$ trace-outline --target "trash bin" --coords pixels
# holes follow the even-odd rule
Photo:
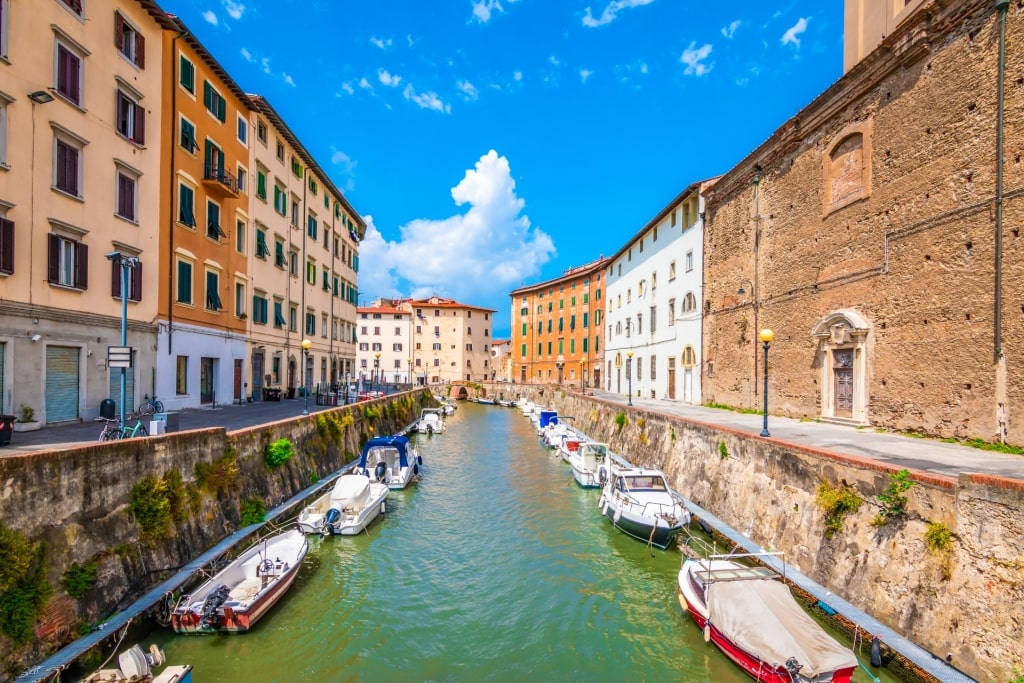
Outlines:
[[[116,405],[114,400],[108,398],[101,401],[99,412],[101,417],[105,419],[111,420],[116,418]]]
[[[152,416],[153,421],[159,421],[164,423],[164,433],[178,432],[179,428],[179,413],[175,412],[167,412],[165,413],[156,413]]]
[[[0,446],[10,445],[13,431],[13,426],[17,416],[11,415],[0,415]]]

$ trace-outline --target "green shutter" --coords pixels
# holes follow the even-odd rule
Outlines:
[[[357,254],[353,258],[353,270],[358,273],[359,269],[359,258]]]
[[[262,171],[258,171],[257,180],[257,195],[261,198],[265,200],[267,196],[266,183],[267,177]]]
[[[226,102],[225,98],[219,95],[216,95],[219,106],[218,113],[218,117],[223,124],[226,120]]]

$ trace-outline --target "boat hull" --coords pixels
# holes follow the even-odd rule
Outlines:
[[[198,615],[191,612],[172,615],[171,624],[176,633],[188,634],[236,633],[249,631],[276,603],[290,587],[297,576],[297,565],[295,570],[290,572],[290,576],[284,577],[269,591],[245,610],[236,611],[230,607],[224,608],[218,626],[212,628],[202,626]]]
[[[652,523],[649,518],[638,518],[624,510],[619,516],[613,502],[604,507],[604,514],[612,523],[619,530],[636,539],[660,549],[667,549],[673,542],[683,528],[681,524],[674,525],[658,524],[656,520]]]

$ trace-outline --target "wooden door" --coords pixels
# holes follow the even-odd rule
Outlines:
[[[676,399],[676,372],[675,367],[670,367],[668,370],[668,376],[667,380],[668,384],[667,389],[668,399]]]
[[[834,392],[834,416],[839,417],[852,418],[853,405],[853,349],[838,349],[833,351]]]
[[[236,402],[243,403],[242,390],[242,372],[243,368],[242,363],[243,363],[242,359],[234,359],[234,388],[233,397]]]

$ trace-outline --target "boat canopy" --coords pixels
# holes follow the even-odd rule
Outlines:
[[[372,469],[377,462],[386,462],[390,465],[394,465],[396,461],[399,467],[406,467],[410,466],[408,453],[409,449],[409,437],[399,435],[375,437],[368,440],[364,446],[356,469]]]
[[[558,424],[557,411],[551,410],[542,410],[540,413],[538,427],[543,428],[550,424]]]
[[[822,673],[857,666],[857,660],[851,651],[840,644],[824,631],[797,603],[786,585],[774,578],[715,582],[708,586],[707,601],[711,624],[741,649],[775,667],[784,667],[788,659],[795,658],[801,666],[800,674],[812,678]]]
[[[334,486],[330,500],[332,504],[343,508],[350,507],[365,507],[369,501],[371,496],[370,481],[367,476],[355,474],[348,474],[340,477]]]

